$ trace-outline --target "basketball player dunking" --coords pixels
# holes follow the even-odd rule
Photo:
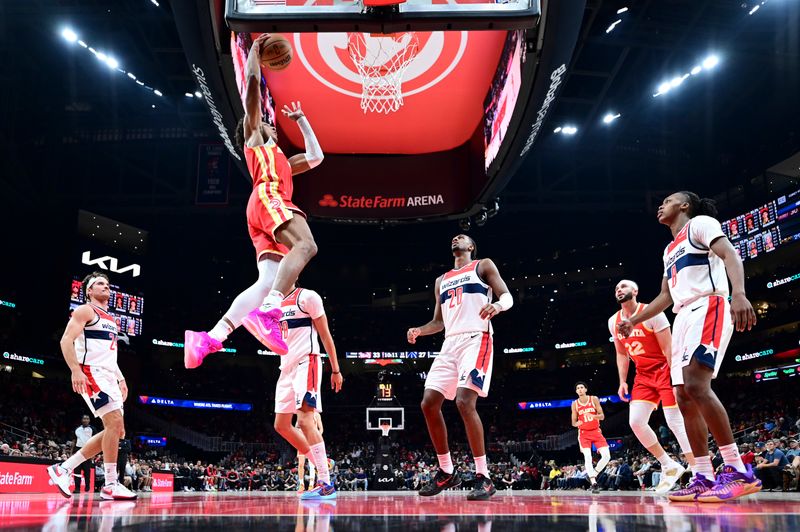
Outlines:
[[[660,462],[662,473],[661,480],[655,491],[661,494],[669,492],[685,471],[684,467],[669,456],[660,444],[655,433],[649,425],[649,418],[661,402],[665,419],[691,466],[694,462],[684,424],[670,380],[671,342],[670,325],[663,312],[635,326],[630,336],[626,338],[617,332],[617,324],[623,319],[627,319],[645,309],[647,305],[637,302],[638,286],[634,281],[622,280],[615,287],[615,298],[622,308],[608,320],[608,327],[615,344],[617,365],[620,380],[618,392],[620,399],[626,402],[630,401],[629,424],[640,443]],[[632,392],[629,400],[627,380],[630,360],[634,363],[636,370]]]
[[[441,409],[444,400],[455,400],[465,426],[475,463],[476,473],[473,490],[468,496],[468,500],[487,500],[496,490],[489,476],[486,458],[483,426],[476,410],[477,397],[487,397],[492,373],[493,332],[490,320],[513,305],[513,299],[495,264],[489,259],[476,260],[476,243],[467,235],[458,235],[450,242],[455,261],[454,268],[437,279],[435,285],[436,300],[433,319],[423,326],[407,329],[408,343],[415,344],[417,337],[445,331],[445,341],[429,372],[421,405],[433,445],[437,454],[439,469],[433,480],[419,491],[420,496],[433,496],[448,488],[460,485],[461,480],[453,465],[448,444],[447,431]],[[498,294],[498,301],[492,303],[492,293]]]
[[[82,395],[92,413],[102,420],[104,430],[91,437],[78,451],[62,463],[48,467],[48,473],[51,479],[65,497],[71,497],[70,480],[73,470],[82,463],[93,458],[102,451],[104,464],[105,482],[100,494],[102,499],[115,500],[129,500],[138,497],[118,481],[117,462],[119,442],[124,436],[123,403],[127,397],[128,389],[117,362],[117,338],[118,330],[113,316],[108,313],[108,303],[110,296],[109,278],[104,273],[94,272],[83,280],[83,289],[88,302],[74,309],[60,343],[64,358],[72,373],[71,378],[73,391]]]
[[[591,488],[593,493],[599,493],[599,488],[596,478],[604,469],[610,460],[610,451],[607,443],[601,431],[599,422],[605,418],[598,396],[587,395],[588,389],[586,383],[580,381],[575,384],[575,391],[578,397],[571,405],[572,426],[578,428],[578,441],[580,450],[584,457],[586,470],[590,480]],[[595,469],[593,465],[591,450],[593,443],[601,457]]]
[[[687,488],[671,493],[668,498],[677,501],[696,500],[702,502],[716,502],[729,500],[760,491],[762,482],[753,475],[751,467],[743,463],[733,436],[726,410],[710,387],[711,381],[717,375],[734,328],[738,331],[750,330],[756,321],[755,311],[745,295],[743,267],[738,254],[724,234],[719,221],[713,218],[717,211],[713,200],[699,198],[694,192],[680,191],[665,198],[657,213],[659,222],[670,228],[673,240],[664,251],[664,273],[660,294],[641,312],[619,322],[617,331],[628,338],[636,325],[652,318],[671,304],[676,315],[672,348],[671,375],[695,460],[693,481]],[[722,473],[716,477],[708,452],[708,431],[715,439],[724,462]],[[731,302],[728,302],[729,278],[733,288]]]
[[[281,335],[278,323],[281,317],[281,303],[306,265],[316,254],[317,248],[304,214],[291,200],[293,189],[293,176],[313,168],[323,161],[323,152],[298,102],[283,108],[283,114],[298,124],[304,139],[306,152],[287,158],[278,146],[276,128],[263,121],[262,107],[260,57],[262,44],[269,38],[270,34],[262,34],[254,41],[248,56],[246,67],[245,115],[237,127],[236,140],[243,146],[248,169],[253,180],[253,190],[248,201],[247,212],[248,231],[256,251],[259,279],[235,299],[227,313],[209,332],[185,331],[185,367],[197,368],[206,356],[222,349],[222,344],[231,332],[240,325],[244,325],[260,342],[274,352],[283,355],[287,353],[287,346]]]
[[[320,338],[330,360],[332,370],[331,387],[336,393],[340,391],[343,381],[338,362],[335,345],[332,338],[325,313],[322,299],[315,291],[291,286],[291,292],[282,300],[280,329],[288,346],[288,354],[281,358],[281,373],[276,385],[274,428],[302,455],[309,458],[316,468],[316,484],[300,495],[300,499],[336,499],[336,490],[330,478],[329,464],[322,434],[322,426],[319,414],[322,410],[321,388],[323,367],[320,346]],[[299,466],[298,471],[299,481],[303,484],[303,471]],[[292,425],[292,416],[297,415],[297,427]]]

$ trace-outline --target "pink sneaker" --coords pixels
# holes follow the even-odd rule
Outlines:
[[[242,325],[264,345],[272,351],[280,355],[284,355],[288,353],[288,347],[283,339],[279,324],[282,314],[282,310],[277,307],[264,312],[257,308],[248,314],[242,321]]]
[[[184,355],[184,364],[187,369],[193,369],[199,367],[207,355],[219,351],[223,348],[222,343],[211,337],[205,332],[197,332],[185,330]]]

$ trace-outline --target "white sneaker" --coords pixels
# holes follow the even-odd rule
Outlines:
[[[100,494],[102,500],[132,500],[137,498],[137,494],[131,491],[123,485],[119,483],[114,484],[103,487]]]
[[[70,490],[70,482],[71,472],[65,468],[60,464],[53,464],[47,468],[48,474],[54,485],[56,485],[63,496],[67,498],[71,498],[72,494]]]
[[[678,463],[675,467],[663,471],[661,480],[659,484],[655,489],[655,492],[659,494],[666,494],[670,492],[681,477],[685,473],[686,469]]]

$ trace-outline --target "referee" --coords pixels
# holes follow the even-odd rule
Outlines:
[[[75,445],[76,449],[82,448],[94,434],[94,430],[90,423],[90,415],[83,415],[80,426],[75,429],[76,443]],[[91,485],[90,479],[92,467],[91,458],[77,466],[74,473],[75,477],[75,494],[80,493],[81,478],[81,474],[83,474],[85,486],[85,492],[89,492]]]

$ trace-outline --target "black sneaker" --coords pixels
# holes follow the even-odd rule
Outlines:
[[[445,473],[441,470],[439,470],[433,479],[419,490],[418,493],[421,496],[434,496],[447,489],[460,486],[461,482],[461,478],[455,471],[450,474]]]
[[[491,480],[482,474],[477,474],[475,478],[473,490],[468,494],[467,499],[470,500],[487,500],[497,492]]]

